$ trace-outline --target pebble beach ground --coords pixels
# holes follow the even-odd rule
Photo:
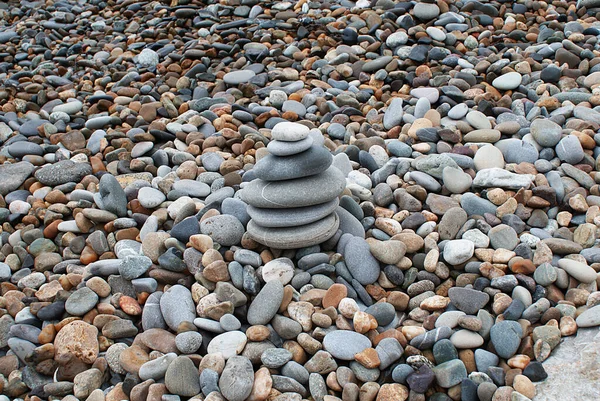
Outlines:
[[[0,12],[0,400],[172,401],[192,399],[211,401],[538,401],[598,400],[600,348],[600,32],[600,1],[310,0],[292,1],[224,0],[217,1],[51,0],[1,2]]]

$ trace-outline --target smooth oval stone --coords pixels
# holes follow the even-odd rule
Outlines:
[[[270,153],[276,156],[289,156],[293,155],[298,154],[307,150],[312,146],[314,142],[312,136],[308,136],[301,140],[292,142],[288,142],[275,140],[272,141],[266,146]]]
[[[308,177],[278,182],[269,182],[258,179],[253,180],[240,191],[240,195],[243,201],[253,206],[261,208],[281,208],[302,207],[320,204],[330,201],[341,193],[345,187],[345,179],[341,171],[335,167],[331,167],[322,173]]]
[[[496,354],[503,358],[507,359],[513,356],[517,351],[521,341],[522,329],[518,323],[513,321],[500,321],[493,326],[490,331],[491,341],[496,351]]]
[[[459,265],[465,262],[473,256],[474,252],[474,245],[471,241],[465,240],[459,239],[461,240],[453,240],[448,242],[444,247],[443,255],[445,260],[452,265]]]
[[[219,387],[224,398],[229,401],[242,401],[246,399],[252,391],[254,380],[254,370],[251,362],[246,356],[235,356],[228,359],[224,369],[219,380]]]
[[[284,285],[288,284],[294,276],[294,263],[288,258],[283,257],[281,258],[273,259],[265,264],[262,268],[262,277],[265,282],[268,282],[274,280],[278,280]]]
[[[494,79],[492,84],[496,89],[505,90],[510,90],[515,89],[521,84],[522,78],[521,74],[517,72],[510,72]]]
[[[292,122],[281,122],[276,124],[273,128],[271,132],[271,138],[275,140],[281,141],[285,141],[290,142],[299,141],[308,137],[310,130],[309,128],[301,124]]]
[[[339,203],[338,197],[328,202],[317,205],[299,208],[277,209],[257,208],[249,205],[247,211],[254,223],[263,227],[288,227],[304,225],[311,223],[326,217],[336,210]]]
[[[247,82],[256,75],[254,71],[250,70],[240,70],[234,71],[228,73],[224,75],[223,80],[226,83],[230,85],[236,85],[241,83],[245,83]]]
[[[87,287],[82,287],[73,293],[66,301],[65,306],[66,311],[72,315],[77,316],[82,316],[86,313],[90,311],[97,303],[99,299],[98,295],[89,288]]]
[[[588,309],[578,316],[576,320],[578,327],[591,327],[600,326],[600,305],[597,305]]]
[[[463,172],[462,169],[458,169],[450,167],[446,167],[443,171],[442,176],[444,185],[450,192],[458,194],[467,191],[471,186],[473,180],[470,175]]]
[[[469,314],[474,314],[485,306],[488,302],[490,297],[487,293],[470,288],[460,287],[453,287],[448,290],[448,295],[453,305],[462,312]]]
[[[184,195],[195,197],[205,197],[209,195],[211,191],[210,186],[202,182],[189,179],[183,179],[173,183],[172,189],[182,193]]]
[[[365,336],[359,333],[347,330],[337,330],[327,333],[323,340],[323,345],[326,351],[327,351],[335,358],[349,361],[354,360],[355,354],[362,352],[367,348],[371,347],[371,341]]]
[[[277,249],[296,249],[319,244],[334,236],[339,226],[339,219],[337,214],[333,213],[328,216],[315,222],[301,226],[269,228],[260,226],[252,220],[248,223],[247,230],[247,234],[256,241],[264,245]]]
[[[275,315],[279,309],[284,293],[283,284],[278,280],[274,280],[266,283],[250,305],[248,309],[247,318],[249,324],[254,325],[263,325],[268,323]]]
[[[544,147],[553,147],[560,141],[562,132],[562,127],[556,123],[551,120],[547,119],[535,119],[531,124],[530,128],[530,132],[538,144]]]
[[[195,306],[192,297],[191,292],[185,287],[181,285],[174,285],[167,290],[160,298],[160,309],[163,317],[166,323],[172,330],[176,331],[180,323],[185,322],[193,322],[196,316]]]
[[[474,157],[474,164],[477,171],[489,168],[504,168],[505,162],[504,157],[501,150],[492,145],[487,145],[480,148],[476,153]]]
[[[318,146],[313,146],[306,151],[290,156],[284,157],[269,155],[261,159],[255,166],[253,170],[257,178],[267,181],[278,181],[295,179],[314,175],[325,171],[331,164],[333,158],[331,154],[326,148]]]
[[[343,254],[348,268],[353,277],[359,282],[364,285],[371,284],[375,282],[378,278],[380,273],[380,268],[379,263],[371,253],[369,244],[363,238],[357,237],[353,237],[345,245]]]
[[[591,283],[596,280],[598,274],[596,272],[592,267],[588,266],[583,263],[574,260],[566,259],[562,259],[558,261],[558,266],[564,270],[570,275],[579,281],[583,283]]]
[[[221,352],[225,360],[226,360],[242,352],[247,342],[247,337],[242,331],[231,331],[219,335],[213,338],[207,346],[207,353],[210,354]]]

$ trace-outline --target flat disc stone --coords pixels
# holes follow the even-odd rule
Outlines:
[[[314,142],[312,137],[309,136],[301,140],[293,142],[289,142],[274,140],[268,143],[267,148],[270,153],[276,156],[288,156],[297,154],[302,152],[310,148]]]
[[[359,333],[347,330],[337,330],[327,333],[323,340],[323,345],[326,351],[327,351],[336,358],[343,360],[354,360],[355,354],[359,353],[372,346],[371,342],[369,338]]]
[[[317,205],[299,208],[281,209],[275,209],[257,208],[252,206],[248,206],[247,211],[254,223],[263,227],[288,227],[304,225],[314,222],[323,218],[335,211],[339,203],[338,197],[328,202]]]
[[[341,193],[345,187],[345,179],[341,171],[335,167],[331,167],[322,173],[317,175],[297,179],[278,182],[269,182],[259,179],[255,179],[248,184],[239,192],[243,201],[255,207],[264,208],[286,208],[312,206],[330,201]]]
[[[247,230],[248,235],[254,240],[264,245],[277,249],[294,249],[317,245],[331,238],[337,231],[339,224],[339,218],[334,212],[327,217],[316,222],[301,226],[281,228],[268,228],[259,226],[252,220],[248,223]]]
[[[284,121],[276,124],[273,128],[271,132],[271,138],[275,140],[286,141],[292,142],[301,140],[305,138],[309,135],[310,129],[302,124],[291,122]]]
[[[314,175],[323,172],[331,165],[333,158],[331,154],[326,148],[318,146],[313,146],[305,151],[291,156],[283,157],[273,155],[269,155],[261,159],[256,165],[253,170],[257,178],[267,181],[279,181],[300,178]]]

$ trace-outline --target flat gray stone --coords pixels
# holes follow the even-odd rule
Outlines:
[[[273,318],[279,309],[282,300],[284,295],[283,284],[278,280],[274,280],[266,283],[251,303],[248,309],[247,316],[248,323],[252,325],[265,325]]]
[[[209,218],[201,222],[200,227],[201,233],[209,236],[216,242],[224,246],[230,246],[239,244],[245,231],[244,227],[236,217],[232,215],[218,215]]]
[[[234,356],[228,359],[219,380],[219,387],[224,398],[229,401],[243,401],[251,394],[254,381],[254,370],[251,362],[246,356]]]
[[[312,146],[314,142],[312,136],[308,136],[301,140],[292,142],[288,142],[275,140],[270,141],[267,148],[272,155],[279,156],[289,156],[293,155],[298,154],[307,150]]]
[[[530,132],[538,144],[544,147],[553,147],[560,141],[562,133],[562,127],[551,120],[547,119],[536,119],[531,123],[530,128]]]
[[[583,263],[574,260],[568,259],[560,259],[558,262],[558,266],[564,270],[577,280],[583,283],[591,283],[597,279],[598,273],[591,267]]]
[[[322,173],[313,176],[278,182],[269,182],[259,179],[255,179],[245,186],[239,193],[243,201],[253,206],[261,208],[283,208],[302,207],[320,204],[330,201],[341,193],[345,187],[346,182],[342,172],[338,169],[332,166]]]
[[[35,168],[30,162],[22,161],[13,164],[7,163],[0,165],[0,182],[0,194],[4,196],[20,187],[31,174]]]
[[[70,314],[76,316],[82,316],[94,308],[97,303],[99,299],[98,295],[88,287],[82,287],[71,294],[65,303],[65,310]]]
[[[492,84],[496,89],[505,90],[510,90],[515,89],[521,84],[522,78],[521,74],[517,72],[509,72],[494,79]]]
[[[322,204],[298,208],[281,209],[259,208],[252,206],[248,206],[247,211],[254,223],[263,227],[287,227],[298,226],[312,223],[326,217],[336,210],[339,203],[338,197],[328,202]]]
[[[293,142],[302,140],[309,136],[310,129],[302,124],[291,122],[280,122],[273,127],[271,134],[272,139],[280,141],[284,141]]]
[[[354,360],[355,354],[359,353],[372,346],[371,342],[369,338],[359,333],[347,330],[336,330],[326,334],[323,340],[324,349],[328,352],[335,358],[348,361]]]
[[[393,98],[386,110],[384,114],[383,122],[384,128],[388,130],[400,124],[402,120],[403,114],[403,100],[400,98]]]
[[[176,331],[181,322],[193,322],[196,317],[195,307],[190,290],[181,285],[174,285],[167,290],[160,298],[160,309],[163,317],[166,323],[172,330]]]
[[[513,356],[517,351],[521,341],[522,329],[518,322],[512,321],[500,321],[491,328],[490,335],[491,341],[496,351],[496,354],[503,358],[507,359]]]
[[[169,364],[165,376],[165,384],[169,392],[176,395],[187,397],[191,397],[200,393],[199,372],[191,359],[185,356],[179,356]]]
[[[380,272],[380,267],[379,263],[371,253],[369,245],[362,237],[353,237],[348,241],[344,247],[343,255],[348,269],[354,278],[363,285],[371,284],[378,280]]]
[[[182,193],[183,194],[192,197],[202,198],[209,195],[211,191],[210,186],[202,182],[189,179],[184,179],[174,182],[172,189]]]
[[[247,82],[256,75],[254,71],[250,70],[240,70],[234,71],[228,73],[223,77],[223,81],[227,84],[232,85],[236,85]]]
[[[330,215],[315,222],[301,226],[287,227],[263,227],[259,225],[252,220],[248,223],[247,232],[250,237],[261,244],[277,249],[295,249],[320,244],[333,236],[336,232],[339,226],[339,219],[336,213],[331,213]]]
[[[474,289],[461,287],[453,287],[448,290],[448,295],[452,303],[456,308],[465,313],[470,315],[475,314],[487,304],[490,298],[488,294]]]
[[[35,172],[36,179],[45,185],[55,186],[71,182],[79,183],[83,177],[92,173],[91,165],[87,163],[77,163],[70,160],[64,160],[45,167]]]
[[[283,157],[272,155],[268,155],[260,160],[255,166],[253,170],[257,178],[267,181],[278,181],[295,179],[314,175],[325,171],[331,164],[333,158],[331,154],[326,148],[319,146],[313,146],[305,151],[294,155]]]
[[[459,240],[452,240],[445,244],[443,252],[444,259],[451,265],[459,265],[464,263],[472,257],[474,253],[474,244],[470,241],[461,239]]]

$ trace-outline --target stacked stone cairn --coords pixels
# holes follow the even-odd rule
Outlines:
[[[247,227],[248,235],[254,240],[264,245],[278,249],[295,249],[320,244],[334,236],[338,230],[340,223],[336,210],[339,204],[338,197],[345,188],[346,181],[341,171],[332,165],[333,159],[331,154],[323,145],[323,137],[317,129],[313,131],[301,124],[289,122],[282,122],[275,125],[271,133],[272,140],[267,147],[269,154],[258,161],[252,171],[256,178],[247,184],[240,193],[241,198],[248,204],[248,213],[251,219]]]

